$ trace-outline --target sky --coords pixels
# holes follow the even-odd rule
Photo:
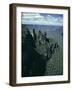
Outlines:
[[[21,23],[23,24],[27,24],[40,25],[52,25],[59,26],[63,26],[63,15],[61,14],[54,14],[42,13],[38,13],[26,12],[22,12],[21,15]]]

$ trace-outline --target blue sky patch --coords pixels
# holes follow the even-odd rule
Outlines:
[[[55,14],[41,13],[27,12],[22,12],[21,15],[21,23],[23,24],[27,24],[40,25],[50,25],[59,26],[63,26],[63,14]]]

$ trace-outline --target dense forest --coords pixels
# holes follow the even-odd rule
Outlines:
[[[24,25],[22,25],[22,38],[21,36],[22,40],[22,45],[21,43],[22,47],[22,77],[38,76],[54,75],[62,75],[63,73],[62,67],[64,66],[60,65],[59,64],[59,63],[62,64],[62,60],[60,62],[60,59],[62,59],[62,56],[59,58],[59,56],[62,52],[61,48],[58,43],[57,41],[56,41],[52,38],[48,38],[47,36],[47,32],[43,32],[40,30],[37,31],[34,27],[31,31],[30,31],[28,27]]]

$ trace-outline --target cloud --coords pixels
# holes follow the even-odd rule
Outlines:
[[[50,22],[49,23],[49,24],[62,26],[63,24],[63,18],[59,16],[56,17],[52,15],[47,15],[46,17],[46,21]]]
[[[22,18],[44,18],[38,13],[29,13],[25,12],[27,13],[22,13]]]
[[[63,18],[59,16],[56,16],[51,14],[47,15],[49,14],[44,15],[39,13],[31,13],[27,12],[29,13],[22,13],[22,17],[21,18],[22,24],[32,24],[45,25],[55,25],[62,26],[63,24]]]

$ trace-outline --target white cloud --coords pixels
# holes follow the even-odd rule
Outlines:
[[[51,15],[48,15],[44,16],[38,13],[22,13],[22,24],[33,24],[46,25],[57,25],[62,26],[63,24],[63,19],[59,16],[60,17],[55,17]]]
[[[36,13],[22,13],[22,18],[43,18],[40,14]]]

